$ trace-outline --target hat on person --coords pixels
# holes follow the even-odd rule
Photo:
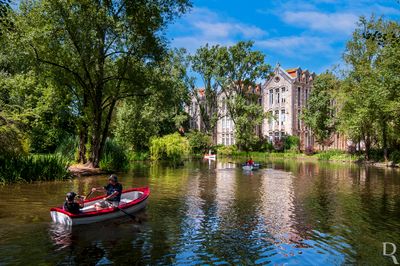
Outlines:
[[[73,201],[75,197],[77,194],[74,192],[69,192],[66,194],[66,198],[70,201]]]
[[[115,181],[113,182],[118,182],[118,179],[116,175],[115,174],[111,174],[113,175],[110,175],[108,179],[111,180]]]

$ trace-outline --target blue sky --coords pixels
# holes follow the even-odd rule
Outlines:
[[[277,1],[255,0],[193,0],[193,7],[191,11],[174,22],[167,30],[167,36],[170,40],[170,47],[184,47],[191,53],[207,43],[211,44],[230,45],[240,40],[251,40],[255,42],[254,48],[263,52],[266,56],[266,62],[273,66],[278,62],[285,68],[298,67],[320,73],[330,68],[334,65],[341,64],[341,56],[345,48],[346,41],[351,38],[351,33],[355,29],[359,16],[363,15],[369,17],[373,14],[396,20],[400,19],[400,3],[395,0],[384,0],[380,1],[366,0],[351,0],[347,1],[327,0],[312,0],[308,1],[300,0]]]

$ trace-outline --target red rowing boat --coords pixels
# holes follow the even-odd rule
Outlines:
[[[127,213],[132,214],[142,209],[146,206],[150,191],[149,187],[145,187],[141,188],[135,188],[124,190],[122,192],[120,203],[118,207],[110,207],[100,210],[96,210],[94,205],[103,200],[104,195],[87,200],[84,203],[84,208],[81,209],[82,212],[78,214],[73,214],[63,209],[62,207],[58,208],[51,208],[50,212],[52,219],[55,223],[59,223],[67,225],[73,225],[86,224],[98,222],[123,216]]]

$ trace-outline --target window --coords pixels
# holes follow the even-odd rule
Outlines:
[[[280,125],[279,124],[279,110],[276,110],[275,112],[276,126]]]
[[[269,92],[269,105],[272,106],[273,104],[273,92],[272,88]]]
[[[284,125],[285,119],[285,109],[282,109],[281,112],[281,116],[280,121],[281,119],[281,125]]]
[[[286,90],[284,86],[282,89],[282,93],[281,98],[282,98],[281,102],[284,103],[285,103],[285,99],[286,101],[285,96],[285,92]]]
[[[299,86],[297,92],[298,107],[300,107],[301,100],[300,96],[301,98],[301,90],[300,92],[301,88]]]
[[[298,111],[297,120],[297,127],[299,131],[300,129],[301,124],[300,119],[301,113],[299,109]]]
[[[278,87],[275,91],[277,98],[277,100],[276,100],[279,105],[280,101],[280,90]]]

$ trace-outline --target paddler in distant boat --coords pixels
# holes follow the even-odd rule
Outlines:
[[[248,166],[254,166],[254,162],[251,157],[250,158],[246,163]]]
[[[99,202],[95,204],[96,210],[98,210],[112,206],[117,207],[119,206],[120,201],[123,188],[121,184],[118,181],[118,177],[114,174],[113,174],[108,178],[109,182],[110,183],[103,187],[93,188],[92,187],[92,192],[99,191],[106,191],[106,197],[103,198],[103,201]]]

